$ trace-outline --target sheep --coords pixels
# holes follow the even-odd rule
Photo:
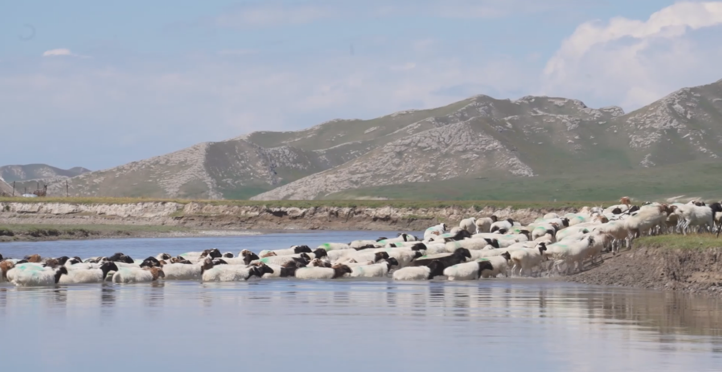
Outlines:
[[[420,252],[426,250],[426,245],[423,243],[418,243],[412,247],[396,248],[382,248],[373,250],[372,252],[377,253],[384,252],[388,254],[390,258],[395,258],[398,262],[399,267],[404,267],[408,265],[415,259],[424,255]],[[371,256],[355,256],[360,262]],[[380,261],[376,258],[373,259],[377,262]]]
[[[7,281],[8,281],[7,276],[8,271],[14,268],[15,264],[11,261],[0,261],[0,283]],[[0,255],[0,260],[2,260],[2,255]]]
[[[252,261],[260,259],[259,258],[259,256],[249,250],[245,249],[239,253],[238,257],[241,258],[242,256],[244,264],[249,265]]]
[[[686,235],[690,226],[695,226],[706,227],[709,231],[713,231],[715,228],[715,224],[714,217],[715,213],[709,206],[686,205],[681,206],[676,206],[672,212],[677,215],[680,220],[683,234]]]
[[[113,262],[118,262],[130,264],[134,263],[134,261],[131,257],[119,252],[107,258],[109,259],[107,260]]]
[[[68,271],[66,267],[62,266],[57,269],[46,268],[22,270],[17,267],[9,270],[7,274],[8,278],[12,278],[11,282],[16,286],[21,287],[48,286],[54,286],[58,283],[62,275],[67,275]]]
[[[169,260],[173,257],[170,254],[166,253],[159,253],[155,258],[159,260]]]
[[[351,274],[353,272],[351,268],[345,265],[336,265],[332,268],[318,267],[311,267],[301,268],[296,270],[296,278],[301,279],[335,279],[340,278],[347,274]]]
[[[653,227],[664,223],[670,212],[670,208],[665,205],[659,205],[641,209],[639,210],[638,214],[631,216],[627,219],[625,221],[627,228],[630,232],[630,239],[640,236],[640,234],[649,230]]]
[[[384,245],[389,243],[404,242],[415,241],[417,240],[415,236],[405,233],[399,233],[399,235],[395,238],[388,239],[386,238],[381,239],[377,240],[377,244]]]
[[[394,265],[398,267],[399,263],[395,258],[391,257],[385,261],[370,265],[364,265],[352,267],[352,272],[348,275],[353,278],[362,278],[385,277]]]
[[[587,250],[593,242],[593,238],[588,235],[583,238],[584,239],[552,244],[546,247],[546,251],[542,253],[545,257],[554,259],[554,266],[555,270],[561,273],[559,266],[563,262],[566,266],[565,272],[568,274],[570,270],[580,270],[584,259],[587,257]]]
[[[462,263],[467,261],[467,259],[471,258],[471,254],[469,250],[465,248],[457,248],[453,253],[449,254],[438,255],[432,256],[427,255],[419,258],[411,263],[411,266],[418,266],[425,265],[432,261],[437,261],[445,268],[457,264]]]
[[[112,278],[112,283],[141,283],[157,281],[160,278],[164,277],[164,271],[160,268],[154,267],[146,269],[125,267],[119,267],[119,270],[116,271]]]
[[[502,253],[500,256],[481,258],[477,260],[486,260],[490,262],[492,269],[482,271],[481,277],[486,278],[496,278],[499,274],[503,274],[505,277],[509,277],[509,262],[511,259],[511,255],[509,251]]]
[[[499,248],[498,240],[494,239],[484,238],[482,239],[468,239],[459,241],[455,241],[449,242],[445,244],[445,248],[446,252],[453,253],[456,249],[461,248],[465,248],[469,250],[480,250],[484,249],[489,246],[491,246],[495,248]]]
[[[423,239],[424,241],[428,241],[432,236],[437,235],[444,234],[446,231],[446,224],[444,223],[439,223],[441,224],[437,225],[427,228],[424,233]]]
[[[560,218],[560,217],[557,213],[551,212],[546,214],[543,217],[543,219],[547,219]]]
[[[476,224],[476,219],[475,217],[471,217],[466,219],[462,219],[459,224],[460,228],[465,230],[471,234],[474,234],[478,232],[478,228]]]
[[[67,274],[61,277],[58,283],[61,284],[75,284],[96,283],[100,283],[104,282],[109,272],[114,271],[118,272],[118,268],[114,262],[106,262],[98,268],[89,269],[83,268],[72,268],[68,270]]]
[[[348,244],[351,248],[355,249],[376,248],[380,247],[382,245],[378,244],[375,240],[357,240],[353,241]]]
[[[327,250],[325,251],[342,250],[348,250],[352,249],[348,244],[340,243],[325,243],[320,245],[316,248],[321,248]]]
[[[521,226],[511,218],[507,218],[509,219],[494,222],[491,226],[490,232],[501,231],[504,233],[508,231],[514,226]]]
[[[270,267],[274,271],[272,272],[263,274],[262,278],[266,279],[267,278],[279,278],[294,277],[297,269],[295,262],[290,262],[283,265],[275,265],[271,264],[266,266]]]
[[[257,260],[252,261],[251,264],[258,263],[268,264],[283,265],[289,262],[295,262],[301,266],[307,265],[311,260],[310,256],[305,253],[300,253],[302,254],[296,255],[276,256],[261,258]]]
[[[545,243],[539,243],[537,248],[515,250],[510,253],[510,258],[513,263],[512,274],[516,273],[516,268],[519,267],[519,275],[523,276],[525,270],[530,271],[544,260],[544,251],[546,251]]]
[[[441,262],[435,260],[430,262],[427,266],[412,266],[403,268],[396,271],[391,275],[394,280],[405,281],[409,281],[430,280],[437,276],[443,275],[443,272],[445,268]]]
[[[260,257],[264,257],[266,253],[273,252],[276,256],[293,255],[303,253],[312,253],[312,250],[306,245],[295,245],[290,248],[286,249],[270,250],[262,250],[259,254]]]
[[[491,215],[493,216],[482,218],[476,219],[476,229],[477,233],[482,232],[490,232],[491,228],[491,225],[498,220],[497,216],[495,215]]]
[[[443,274],[448,277],[448,280],[476,280],[481,277],[481,273],[485,270],[493,270],[492,264],[487,260],[480,260],[466,263],[462,263],[451,266],[444,269]]]
[[[202,272],[213,267],[213,261],[209,258],[207,258],[195,264],[172,263],[163,266],[164,280],[200,280],[202,276]],[[226,263],[228,259],[224,259]]]
[[[217,265],[207,270],[203,270],[201,277],[202,282],[223,282],[246,281],[255,276],[260,278],[267,273],[274,273],[273,269],[264,263],[261,263],[247,267],[242,267],[238,265]]]

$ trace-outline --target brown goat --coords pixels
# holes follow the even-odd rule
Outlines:
[[[1,275],[3,280],[7,280],[7,272],[15,266],[13,262],[9,261],[4,261],[0,262],[0,277]]]
[[[268,252],[264,254],[259,258],[271,257],[276,256],[278,255],[274,252]]]

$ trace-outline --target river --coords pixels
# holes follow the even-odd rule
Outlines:
[[[722,301],[711,298],[623,288],[585,286],[547,279],[498,279],[469,282],[443,282],[400,283],[387,280],[303,282],[281,279],[234,283],[165,282],[130,285],[85,285],[51,288],[18,289],[6,283],[0,285],[0,353],[4,370],[17,368],[61,371],[73,369],[128,370],[211,370],[220,369],[277,371],[335,369],[346,371],[391,370],[399,371],[486,370],[575,371],[722,371]],[[210,248],[237,253],[242,249],[260,250],[302,244],[313,246],[326,242],[373,238],[386,233],[364,231],[275,234],[254,236],[165,239],[124,239],[0,244],[0,253],[9,258],[35,253],[46,256],[77,255],[84,257],[123,252],[137,258],[164,252],[173,254]]]

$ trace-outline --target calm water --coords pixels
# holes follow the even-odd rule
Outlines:
[[[91,285],[23,290],[0,284],[0,352],[2,367],[61,371],[96,368],[106,371],[134,369],[179,370],[231,369],[245,372],[254,368],[270,371],[337,369],[344,371],[390,370],[394,371],[495,370],[564,371],[722,371],[722,302],[711,299],[648,291],[575,285],[546,280],[501,279],[464,282],[396,283],[388,280],[303,282],[282,279],[234,283],[171,282],[133,285]],[[325,242],[378,237],[376,232],[338,232],[193,239],[144,239],[0,244],[0,254],[18,257],[32,252],[48,255],[106,255],[121,251],[136,257],[164,252],[173,254],[213,247],[236,253],[245,247],[255,250],[286,247],[299,242],[313,246]]]

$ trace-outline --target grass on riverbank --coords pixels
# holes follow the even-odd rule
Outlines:
[[[0,197],[0,203],[16,202],[21,203],[60,203],[83,204],[130,204],[160,202],[171,202],[180,204],[197,203],[210,205],[233,206],[280,207],[312,208],[317,207],[360,208],[378,208],[387,207],[416,209],[431,208],[445,208],[452,207],[481,209],[485,207],[520,209],[524,208],[539,209],[555,209],[578,208],[595,205],[609,205],[615,203],[614,201],[599,202],[579,201],[562,201],[558,202],[544,201],[507,201],[493,200],[489,201],[479,200],[452,200],[448,201],[440,200],[295,200],[261,201],[237,200],[202,200],[180,199],[157,199],[145,198],[75,197],[65,198],[59,197],[37,198],[26,198],[18,197],[14,198]]]
[[[674,234],[676,235],[663,235],[642,237],[634,241],[634,246],[641,247],[675,249],[695,249],[718,248],[722,248],[722,236],[716,239],[715,234],[690,234],[686,236]]]

